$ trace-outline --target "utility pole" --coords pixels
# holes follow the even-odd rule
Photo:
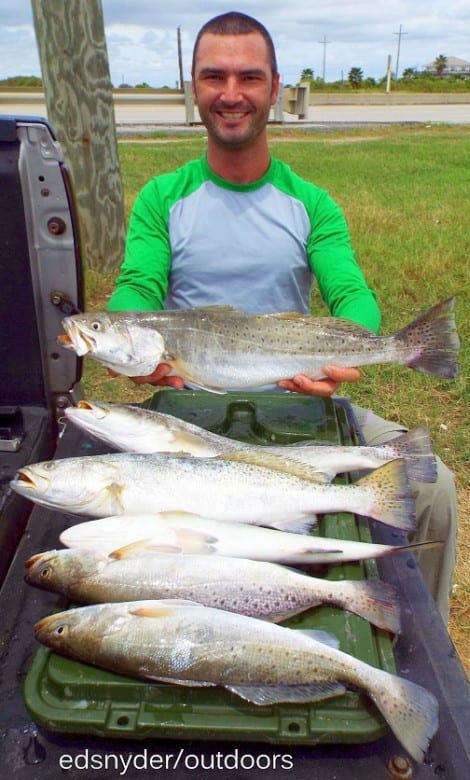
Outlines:
[[[396,61],[395,80],[398,80],[398,76],[399,60],[400,55],[401,37],[409,33],[402,31],[402,25],[400,24],[398,32],[394,32],[394,34],[398,36],[397,56]]]
[[[389,54],[387,58],[386,81],[386,93],[389,94],[390,92],[391,70],[391,55]]]
[[[326,36],[324,36],[323,41],[317,41],[323,45],[323,69],[322,74],[323,72],[322,78],[324,83],[325,83],[326,63],[326,46],[331,42],[326,40]]]
[[[33,18],[40,59],[48,117],[55,131],[71,175],[79,221],[84,267],[106,273],[115,273],[122,261],[125,238],[125,212],[115,123],[114,110],[101,0],[64,2],[64,0],[32,0]]]
[[[181,33],[181,28],[182,27],[178,26],[177,31],[177,41],[178,51],[179,73],[179,77],[180,89],[183,90],[184,86],[183,64],[182,57]]]

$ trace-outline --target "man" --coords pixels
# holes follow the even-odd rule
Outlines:
[[[266,128],[270,109],[278,97],[279,81],[274,47],[269,33],[259,22],[243,14],[231,12],[210,20],[199,32],[194,48],[192,74],[194,98],[208,133],[207,154],[172,173],[153,178],[139,194],[130,219],[125,259],[108,307],[113,310],[148,310],[224,303],[249,312],[310,311],[310,289],[315,279],[332,316],[346,317],[378,332],[381,317],[374,293],[368,287],[352,250],[348,228],[342,211],[325,192],[293,173],[288,166],[270,156]],[[445,549],[427,551],[421,562],[425,579],[443,617],[447,621],[456,545],[456,501],[452,475],[440,461],[438,485],[415,485],[419,528],[415,540],[446,539]],[[330,397],[342,382],[356,382],[361,376],[357,368],[324,367],[325,379],[316,382],[301,374],[278,383],[282,389]],[[354,407],[366,441],[371,444],[387,441],[405,430],[402,426],[383,421],[371,412]],[[169,375],[172,367],[161,363],[151,376],[138,378],[136,382],[183,387],[183,378]]]

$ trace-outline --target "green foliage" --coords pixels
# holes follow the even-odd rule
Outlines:
[[[27,87],[42,88],[42,79],[35,76],[15,76],[0,80],[0,86],[7,87]]]
[[[363,81],[363,72],[361,68],[357,67],[352,67],[348,74],[348,81],[350,85],[354,89],[358,89],[361,85]]]
[[[431,72],[420,72],[414,68],[408,68],[404,70],[401,78],[392,80],[391,87],[393,91],[434,92],[470,92],[470,75],[461,73],[454,74],[443,77]],[[353,85],[355,89],[384,92],[387,79],[386,74],[379,78],[365,77],[360,68],[351,68],[347,80],[324,82],[322,78],[314,77],[312,69],[307,68],[302,71],[299,81],[310,82],[310,91],[337,92],[349,92]],[[356,84],[351,84],[351,76]]]
[[[447,65],[447,57],[441,54],[436,58],[433,64],[436,71],[438,77],[442,78],[443,72]]]
[[[312,68],[304,68],[300,76],[300,82],[313,81],[314,79],[314,72]]]

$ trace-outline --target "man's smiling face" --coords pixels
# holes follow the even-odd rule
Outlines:
[[[193,76],[193,90],[201,118],[208,130],[209,138],[219,145],[229,148],[245,148],[255,142],[265,129],[271,107],[276,101],[279,84],[279,74],[273,74],[266,43],[261,35],[257,33],[238,35],[216,35],[208,32],[201,37],[198,45]]]

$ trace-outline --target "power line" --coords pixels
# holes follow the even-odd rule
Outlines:
[[[395,80],[398,80],[398,76],[399,60],[400,52],[401,40],[402,36],[408,34],[408,33],[403,31],[402,29],[402,25],[400,24],[398,32],[394,32],[394,34],[398,36],[397,55],[396,61]]]

